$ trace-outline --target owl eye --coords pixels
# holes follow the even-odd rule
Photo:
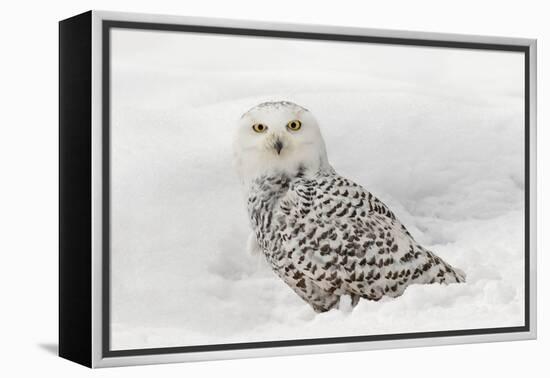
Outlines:
[[[258,133],[262,133],[266,131],[267,130],[267,126],[263,124],[259,123],[258,124],[254,124],[252,127],[254,131]]]
[[[287,125],[287,128],[292,131],[296,131],[300,130],[302,124],[301,123],[299,120],[292,120],[294,121],[290,121]]]

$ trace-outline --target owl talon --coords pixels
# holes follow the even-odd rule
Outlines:
[[[348,295],[342,295],[340,298],[338,305],[338,308],[341,312],[346,313],[351,313],[353,310],[354,306],[352,297]]]

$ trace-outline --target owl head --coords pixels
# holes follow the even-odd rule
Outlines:
[[[268,174],[287,174],[291,175],[299,170],[313,173],[328,166],[328,162],[325,144],[316,120],[308,110],[294,103],[286,101],[260,103],[242,115],[238,122],[234,140],[234,164],[242,182],[246,183],[260,176]]]

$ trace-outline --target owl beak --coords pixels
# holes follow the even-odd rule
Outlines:
[[[274,144],[274,149],[278,152],[276,153],[280,155],[280,153],[283,147],[283,143],[278,139],[277,139]]]

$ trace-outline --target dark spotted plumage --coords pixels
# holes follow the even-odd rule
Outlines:
[[[326,311],[338,305],[341,295],[350,295],[354,306],[361,299],[378,300],[383,296],[397,297],[402,294],[408,285],[416,283],[447,283],[464,282],[465,278],[461,271],[452,267],[434,254],[420,246],[387,206],[362,187],[328,169],[307,174],[300,167],[295,173],[265,175],[255,179],[249,192],[248,211],[257,242],[275,272],[303,299],[319,312]]]

